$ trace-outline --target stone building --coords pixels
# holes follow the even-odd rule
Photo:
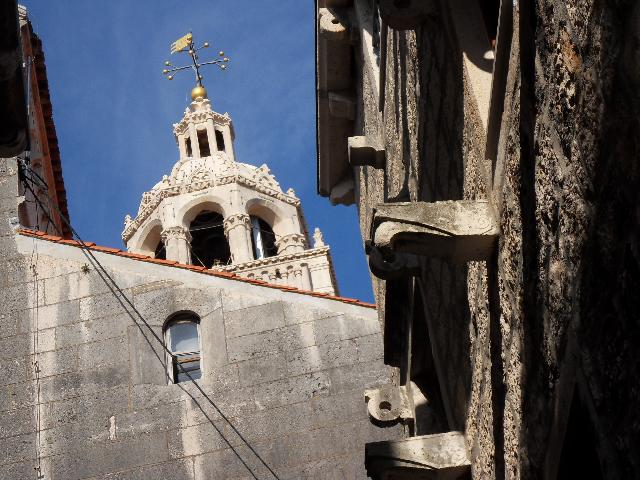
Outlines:
[[[640,207],[638,158],[640,139],[639,3],[635,2],[517,1],[317,0],[317,34],[318,191],[334,203],[357,204],[383,332],[385,364],[397,367],[394,384],[368,394],[370,411],[376,422],[404,424],[406,439],[367,445],[366,466],[372,478],[456,478],[497,479],[640,478],[639,391],[635,372],[639,366]]]
[[[52,152],[54,137],[34,124],[34,110],[21,103],[25,86],[20,65],[33,59],[18,39],[16,3],[0,0],[0,19],[13,18],[0,33],[0,79],[0,98],[12,98],[12,103],[1,103],[0,214],[0,357],[0,480],[86,480],[163,479],[179,480],[232,479],[365,479],[364,443],[401,437],[400,429],[380,430],[368,421],[362,392],[389,383],[391,370],[382,363],[381,334],[374,305],[336,296],[328,251],[317,233],[314,248],[308,248],[306,227],[294,192],[282,192],[266,167],[257,168],[234,161],[230,118],[214,113],[204,95],[196,96],[182,123],[174,127],[182,154],[172,174],[145,195],[139,215],[124,228],[129,252],[64,238],[69,233],[52,221],[48,224],[59,232],[56,236],[31,222],[35,218],[24,205],[26,193],[46,218],[63,207],[63,197],[49,194],[58,187],[54,176],[34,175],[39,163],[24,153],[28,140]],[[217,256],[225,234],[229,239],[229,265]],[[215,227],[204,244],[196,244],[203,227]],[[200,124],[204,125],[211,156],[206,154]],[[206,264],[194,265],[195,254]],[[44,89],[47,78],[38,77]],[[60,165],[51,162],[54,174]],[[225,171],[232,179],[223,181]]]
[[[313,248],[308,248],[308,234],[299,199],[291,188],[284,193],[266,164],[258,167],[236,161],[234,151],[234,133],[230,115],[214,112],[203,88],[195,88],[192,95],[193,100],[180,122],[174,125],[174,133],[179,149],[179,159],[169,175],[144,194],[136,218],[126,217],[123,237],[129,251],[177,261],[236,273],[240,276],[330,294],[337,294],[335,279],[328,246],[324,244],[320,230],[315,228]]]
[[[52,106],[49,93],[45,61],[42,43],[27,17],[25,7],[18,7],[19,19],[17,26],[9,24],[3,27],[3,31],[9,34],[13,27],[19,30],[17,49],[12,52],[21,54],[16,58],[17,66],[20,59],[25,59],[24,72],[18,67],[15,72],[26,81],[20,83],[21,87],[14,87],[8,95],[0,103],[9,106],[29,94],[28,115],[24,114],[24,131],[23,138],[26,143],[22,148],[27,151],[31,167],[48,186],[46,190],[39,186],[34,189],[47,204],[55,204],[61,212],[53,208],[49,219],[42,210],[38,209],[32,193],[21,189],[21,201],[19,207],[23,225],[53,234],[61,231],[65,238],[71,238],[71,233],[60,217],[60,213],[69,216],[56,131],[52,113]],[[18,121],[19,116],[11,112],[2,117],[4,122]],[[15,23],[15,16],[7,13],[3,17],[3,21]],[[28,127],[34,134],[30,136],[26,133]],[[7,153],[0,156],[11,156]],[[21,92],[16,90],[22,88]]]

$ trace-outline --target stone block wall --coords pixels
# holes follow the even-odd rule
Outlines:
[[[640,472],[637,380],[632,377],[640,359],[637,351],[640,271],[638,212],[640,201],[639,149],[640,73],[637,67],[640,8],[634,2],[603,3],[598,2],[518,2],[514,11],[513,31],[497,159],[484,160],[485,137],[446,4],[414,31],[389,31],[384,106],[380,112],[375,82],[378,72],[364,69],[359,85],[361,102],[360,133],[380,140],[387,153],[386,169],[357,168],[361,230],[366,237],[373,210],[378,202],[425,201],[488,198],[494,203],[502,232],[492,259],[463,265],[425,259],[421,276],[425,309],[433,354],[442,367],[437,371],[448,411],[448,428],[464,430],[471,455],[473,478],[570,478],[601,473],[602,478],[636,478]],[[392,289],[385,282],[373,280],[382,320],[398,305],[390,301]]]
[[[200,384],[215,406],[190,384],[167,384],[164,353],[142,325],[134,323],[97,275],[79,248],[15,234],[8,220],[15,213],[17,182],[14,164],[4,160],[0,188],[2,195],[0,281],[4,299],[0,304],[0,364],[4,373],[0,382],[0,479],[15,480],[34,478],[38,464],[46,480],[96,479],[109,480],[164,478],[192,480],[254,478],[238,458],[238,454],[258,478],[274,478],[250,449],[254,449],[281,479],[365,479],[363,456],[365,442],[400,437],[400,426],[382,430],[369,423],[363,396],[364,389],[389,382],[390,371],[382,362],[381,334],[374,309],[282,291],[103,253],[96,255],[160,337],[165,320],[176,311],[191,310],[201,318],[203,377]],[[36,379],[34,361],[40,369]]]

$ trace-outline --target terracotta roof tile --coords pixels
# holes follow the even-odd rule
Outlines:
[[[295,287],[273,284],[261,280],[255,279],[245,278],[230,272],[210,270],[202,266],[189,265],[181,264],[175,261],[151,258],[150,256],[125,251],[116,248],[99,246],[92,242],[84,242],[84,245],[93,251],[111,254],[123,257],[155,264],[185,269],[218,277],[226,278],[247,283],[300,294],[324,298],[369,308],[377,308],[374,304],[360,301],[356,299],[335,296],[324,293],[299,289]],[[67,240],[57,236],[49,235],[44,232],[24,229],[19,229],[18,233],[25,236],[37,238],[66,245],[82,248],[81,242],[74,240]]]
[[[147,255],[139,254],[131,252],[129,252],[121,250],[117,250],[117,251],[119,255],[124,257],[142,260],[151,259],[149,258],[152,258]]]
[[[91,249],[101,252],[108,253],[118,253],[122,251],[119,249],[109,247],[99,246],[95,246]]]

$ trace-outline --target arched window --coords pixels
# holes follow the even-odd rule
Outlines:
[[[227,265],[231,259],[230,249],[224,231],[222,215],[211,211],[203,211],[193,220],[190,226],[191,242],[191,260],[192,264],[211,268],[216,265]]]
[[[226,151],[225,146],[224,137],[222,132],[216,129],[215,133],[217,148],[220,151]]]
[[[189,313],[182,313],[174,316],[167,324],[165,328],[165,343],[168,349],[171,353],[171,357],[169,362],[169,374],[174,384],[190,380],[189,377],[186,372],[187,372],[193,380],[201,378],[200,330],[200,324],[199,319],[195,314]]]
[[[209,143],[208,138],[208,132],[205,130],[198,130],[197,135],[200,153],[200,157],[206,157],[211,156]]]
[[[259,217],[255,216],[251,216],[252,236],[252,242],[254,257],[256,259],[261,259],[277,255],[277,248],[275,244],[275,235],[270,225]]]

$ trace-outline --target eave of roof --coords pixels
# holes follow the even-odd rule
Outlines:
[[[362,307],[375,309],[376,305],[355,299],[331,295],[323,293],[304,290],[293,287],[268,283],[260,280],[245,278],[230,272],[210,270],[200,266],[182,264],[175,261],[169,260],[156,259],[149,256],[133,253],[110,247],[99,246],[92,242],[83,242],[87,249],[92,251],[114,255],[139,261],[188,270],[204,274],[280,290],[299,294],[328,299]],[[53,236],[41,231],[36,231],[24,229],[18,229],[17,233],[24,236],[37,238],[43,240],[79,248],[83,248],[82,244],[76,240],[65,239],[59,236]]]
[[[53,110],[50,95],[44,52],[41,39],[33,30],[30,23],[28,23],[30,38],[33,50],[34,60],[34,66],[38,82],[37,86],[41,104],[46,132],[50,158],[54,181],[53,189],[55,190],[59,208],[61,213],[65,218],[69,218],[67,196],[62,171],[61,159],[57,135],[55,125],[53,118]],[[61,221],[61,227],[64,233],[65,237],[71,238],[72,234],[68,227]]]

